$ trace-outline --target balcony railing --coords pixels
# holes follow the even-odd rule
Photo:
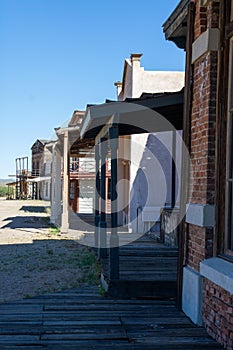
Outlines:
[[[70,173],[71,175],[86,174],[91,173],[89,174],[94,174],[96,170],[95,169],[95,159],[89,159],[85,158],[80,161],[80,159],[74,160],[70,162]],[[106,172],[109,173],[111,169],[111,161],[108,159],[106,162]]]
[[[41,174],[41,170],[39,169],[34,169],[32,170],[30,175],[34,177],[40,176]]]

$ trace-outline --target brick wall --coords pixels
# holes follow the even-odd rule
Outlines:
[[[216,98],[217,94],[218,52],[207,52],[194,63],[193,70],[193,94],[191,122],[191,146],[190,153],[192,168],[192,178],[191,180],[192,186],[189,199],[191,203],[202,204],[215,204],[215,169],[216,147],[215,143],[216,125],[216,109],[217,103]],[[193,225],[189,225],[188,238],[186,244],[186,263],[197,271],[199,271],[199,265],[202,260],[213,255],[213,230],[199,227]],[[196,0],[196,6],[194,28],[194,37],[195,41],[207,28],[219,27],[219,3],[211,1],[207,7],[200,6],[200,0]]]
[[[208,6],[201,6],[200,4],[200,0],[196,0],[196,12],[195,16],[194,33],[194,39],[196,40],[207,28],[208,27],[213,28],[217,28],[219,24],[219,2],[217,1],[210,2]]]
[[[207,26],[207,27],[214,28],[218,28],[219,26],[219,12],[220,8],[219,3],[218,1],[214,1],[210,2],[206,10]]]
[[[215,137],[216,115],[217,72],[217,53],[213,52],[209,52],[194,63],[194,76],[193,99],[191,126],[191,146],[192,180],[192,189],[190,193],[190,202],[201,204],[214,204],[215,196]],[[186,260],[189,266],[199,271],[199,263],[204,259],[212,256],[213,252],[213,230],[190,225],[189,228],[189,238],[187,244],[187,255]]]
[[[220,343],[228,350],[232,350],[233,346],[233,295],[232,295],[220,287],[209,281],[210,280],[205,279],[204,302],[204,320],[205,326],[209,334]]]
[[[199,272],[200,268],[200,262],[208,258],[213,256],[213,230],[209,228],[208,229],[195,226],[190,224],[189,227],[189,238],[187,244],[187,262],[189,266]]]
[[[191,118],[191,147],[190,152],[193,172],[192,181],[192,190],[190,193],[190,202],[198,204],[215,204],[215,170],[216,148],[215,142],[216,128],[216,109],[218,56],[218,52],[208,52],[198,59],[194,64],[192,113]],[[205,278],[204,289],[203,320],[208,333],[215,339],[229,350],[233,350],[233,296],[225,290],[206,279]],[[199,266],[201,261],[213,255],[213,229],[200,227],[190,224],[188,227],[186,246],[186,263],[192,268],[199,272]],[[196,0],[196,5],[194,35],[195,40],[208,28],[219,28],[219,2],[215,1],[210,1],[207,7],[200,6],[200,1]]]
[[[194,29],[194,39],[198,38],[202,32],[203,33],[206,29],[207,23],[207,11],[206,7],[200,6],[200,0],[196,0],[196,11]]]
[[[209,204],[214,204],[214,194],[215,190],[214,186],[215,158],[215,131],[216,109],[217,72],[217,53],[213,52],[212,53],[208,53],[199,59],[194,65],[194,79],[193,100],[191,129],[191,158],[193,174],[192,183],[193,186],[190,200],[194,203]]]

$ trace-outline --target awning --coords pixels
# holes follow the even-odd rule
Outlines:
[[[164,131],[168,131],[173,129],[182,130],[183,126],[183,114],[184,88],[181,91],[168,93],[148,94],[144,94],[139,98],[129,98],[122,102],[108,101],[103,104],[91,106],[87,108],[86,115],[82,124],[80,134],[81,138],[87,139],[94,138],[97,136],[101,129],[115,122],[119,123],[119,135],[126,135]],[[118,118],[113,121],[113,116]]]
[[[43,176],[45,177],[41,177],[31,178],[27,179],[27,182],[37,182],[35,183],[40,182],[51,180],[51,176]]]
[[[169,40],[173,42],[180,48],[185,50],[186,48],[187,25],[188,7],[191,1],[189,0],[181,0],[175,9],[163,25],[163,32],[164,30],[166,40]]]
[[[15,186],[16,184],[16,182],[10,182],[12,183],[8,183],[5,185],[10,186]]]

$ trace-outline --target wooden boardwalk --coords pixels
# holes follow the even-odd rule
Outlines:
[[[68,350],[81,349],[86,350],[95,349],[104,350],[115,349],[122,350],[126,349],[143,350],[197,350],[223,349],[207,335],[204,329],[193,325],[182,313],[177,310],[174,301],[144,300],[124,300],[102,297],[97,287],[83,287],[77,290],[50,294],[38,297],[0,305],[0,350],[8,349],[35,350],[39,349],[58,350]]]
[[[150,297],[157,298],[175,299],[177,290],[177,267],[178,249],[165,246],[164,244],[158,243],[155,240],[149,239],[147,235],[133,234],[128,232],[126,227],[122,227],[118,229],[118,234],[120,242],[119,255],[119,268],[120,276],[119,280],[110,280],[109,259],[101,259],[100,264],[102,268],[102,280],[103,284],[111,296],[125,298],[131,297],[150,298]],[[78,214],[70,213],[70,228],[69,232],[70,236],[81,244],[85,244],[90,246],[94,246],[94,218],[93,214]],[[109,227],[110,223],[110,216],[107,214],[107,242],[109,242],[111,231]],[[78,232],[83,229],[84,234],[78,238]]]
[[[109,275],[109,261],[103,258],[100,262],[103,270],[102,277],[106,282],[108,286],[110,295],[117,297],[131,297],[150,298],[148,297],[169,299],[171,298],[175,299],[177,289],[176,285],[177,277],[177,262],[178,252],[177,248],[166,247],[165,244],[157,243],[153,240],[149,239],[145,236],[137,240],[126,245],[121,246],[119,250],[119,264],[120,280],[110,280]]]

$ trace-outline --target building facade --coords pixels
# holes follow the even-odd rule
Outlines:
[[[119,210],[119,224],[128,224],[129,230],[135,233],[144,233],[148,231],[153,231],[155,235],[158,234],[161,208],[166,205],[171,207],[172,203],[172,191],[171,174],[173,133],[169,132],[149,133],[133,134],[119,138],[119,148],[122,154],[122,161],[118,161],[118,169],[119,175],[126,180],[124,184],[118,191],[120,207],[125,207],[121,214]],[[117,90],[117,100],[123,102],[127,100],[132,103],[138,103],[137,99],[151,97],[159,93],[172,92],[180,91],[184,85],[184,72],[168,71],[147,71],[141,65],[141,60],[142,54],[135,53],[125,60],[122,80],[115,83]],[[180,170],[181,156],[180,132],[176,139],[177,158],[175,161],[179,172]],[[176,205],[179,205],[179,193],[176,193]],[[156,174],[157,182],[154,182],[154,174]]]
[[[46,140],[37,139],[31,148],[32,153],[31,176],[28,180],[31,184],[32,190],[32,199],[40,199],[49,201],[51,198],[51,178],[52,160],[52,156],[51,152],[49,148],[50,141]]]
[[[181,262],[180,267],[183,271],[182,292],[182,307],[184,311],[195,323],[204,324],[209,334],[228,349],[233,349],[233,250],[232,209],[233,205],[232,186],[232,84],[233,1],[229,0],[216,1],[204,0],[187,1],[182,0],[164,24],[164,31],[167,39],[175,42],[177,46],[186,50],[186,80],[184,120],[184,139],[189,150],[192,164],[191,184],[183,184],[183,199],[187,207],[186,217],[181,227],[180,236]]]

